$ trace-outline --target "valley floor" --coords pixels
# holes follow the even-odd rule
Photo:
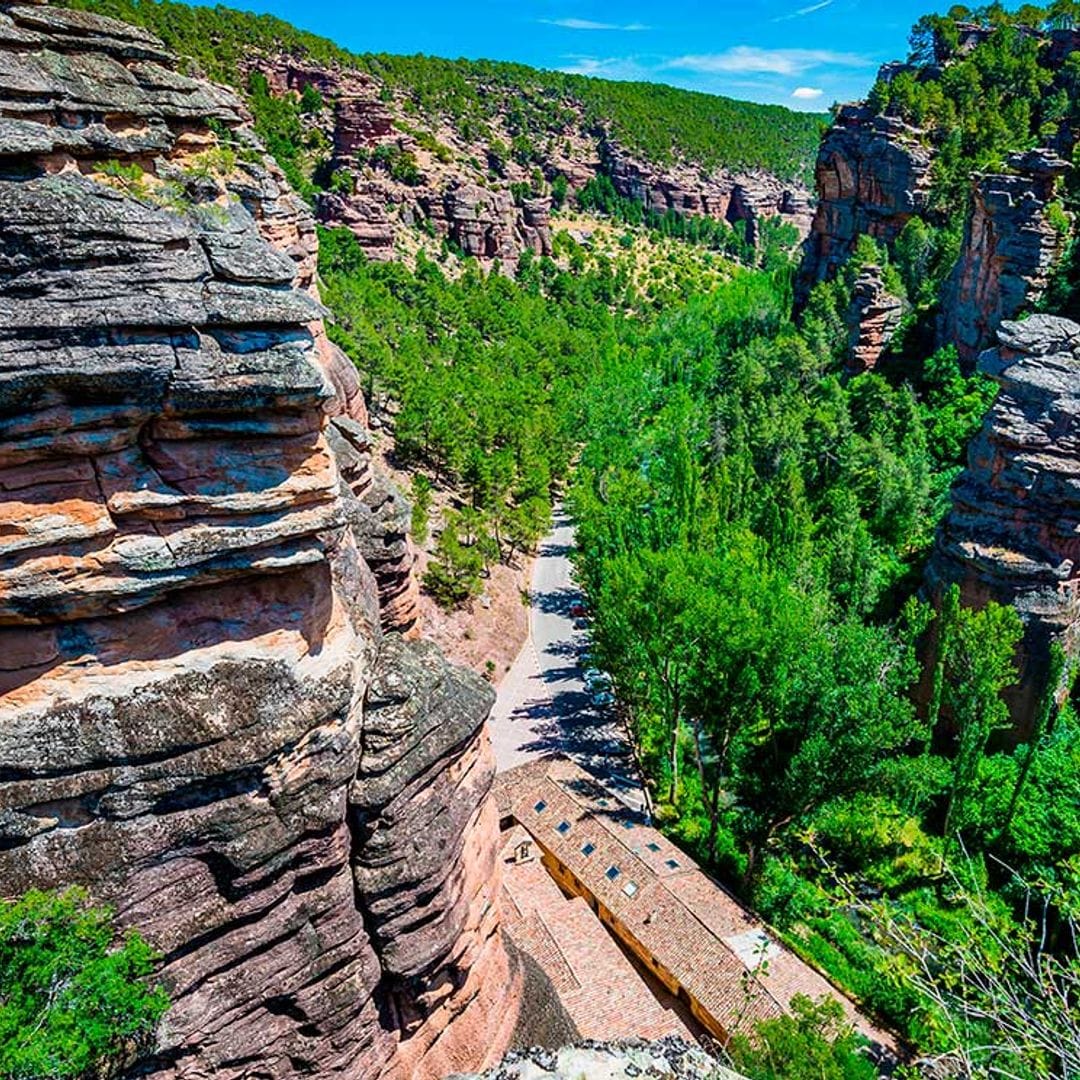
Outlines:
[[[592,773],[627,805],[638,811],[646,808],[646,800],[623,728],[614,714],[593,708],[578,659],[583,633],[575,630],[570,608],[585,598],[573,581],[570,557],[574,541],[573,524],[561,507],[556,506],[551,530],[540,545],[531,576],[528,637],[510,669],[498,685],[498,697],[488,724],[500,773],[531,760],[563,754]]]

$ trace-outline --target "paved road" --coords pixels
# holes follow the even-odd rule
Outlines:
[[[531,760],[562,753],[596,775],[625,803],[640,811],[646,805],[621,726],[610,712],[593,709],[577,660],[578,650],[585,633],[574,630],[570,607],[583,598],[573,582],[569,554],[573,546],[573,527],[568,517],[556,506],[552,529],[540,546],[531,579],[530,636],[498,687],[498,696],[489,724],[499,772]]]

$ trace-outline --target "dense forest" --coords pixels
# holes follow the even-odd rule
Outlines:
[[[536,156],[543,144],[577,130],[602,132],[653,163],[667,164],[679,158],[707,167],[764,168],[781,177],[807,179],[823,117],[653,83],[612,81],[488,60],[451,60],[422,55],[356,54],[269,15],[257,15],[222,7],[200,7],[170,0],[67,0],[68,4],[145,26],[210,76],[246,90],[246,65],[253,55],[283,52],[324,64],[367,72],[379,80],[387,96],[401,95],[409,111],[430,121],[449,120],[469,141],[490,139],[489,125],[496,119],[510,128],[519,155]]]

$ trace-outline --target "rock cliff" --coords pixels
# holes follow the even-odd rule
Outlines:
[[[1009,697],[1013,715],[1021,733],[1028,729],[1043,687],[1050,640],[1059,640],[1075,654],[1080,613],[1080,498],[1077,493],[1080,463],[1080,325],[1058,317],[1035,315],[1022,322],[1004,322],[998,333],[1000,344],[980,355],[978,368],[998,383],[1000,391],[980,433],[969,447],[967,467],[953,487],[951,508],[940,530],[926,574],[927,591],[937,600],[948,584],[959,583],[963,604],[978,608],[990,600],[1015,606],[1025,624],[1020,685]]]
[[[967,216],[960,256],[944,289],[942,325],[938,336],[942,343],[954,343],[962,359],[971,364],[982,349],[993,343],[996,327],[1031,306],[1045,291],[1053,265],[1063,250],[1066,238],[1049,219],[1048,206],[1054,198],[1057,181],[1070,166],[1053,152],[1043,150],[1014,155],[1008,162],[1012,172],[978,176],[973,181],[971,207]]]
[[[888,293],[883,280],[881,267],[867,264],[853,282],[851,302],[845,316],[849,337],[847,368],[855,375],[873,368],[894,334],[902,318],[904,307],[901,299]]]
[[[753,243],[762,220],[776,216],[795,225],[801,239],[811,227],[811,194],[799,182],[781,181],[767,172],[730,173],[722,169],[704,173],[690,162],[660,168],[633,157],[577,116],[579,130],[552,141],[541,163],[525,166],[511,158],[492,162],[488,140],[464,135],[452,125],[423,121],[386,93],[375,78],[359,72],[319,67],[287,55],[253,58],[249,68],[263,74],[275,94],[300,96],[309,85],[325,98],[325,108],[310,120],[333,151],[329,169],[340,179],[333,189],[318,196],[317,215],[322,224],[349,227],[372,259],[392,260],[425,233],[485,263],[513,267],[526,249],[541,255],[552,254],[551,197],[544,193],[522,196],[519,189],[534,186],[537,172],[549,181],[562,174],[573,192],[601,173],[610,176],[618,192],[653,209],[747,223],[748,237]],[[416,169],[396,175],[389,162],[407,159]],[[509,144],[513,137],[509,130],[493,133]]]
[[[498,935],[496,831],[487,797],[494,769],[483,726],[492,695],[482,680],[450,667],[432,647],[383,632],[379,623],[409,629],[409,558],[399,498],[372,471],[356,374],[325,338],[315,286],[313,220],[254,141],[237,97],[180,73],[153,36],[110,19],[0,1],[0,590],[0,876],[4,893],[81,882],[160,948],[171,1005],[147,1070],[162,1077],[436,1076],[496,1059],[511,1042],[520,977]]]
[[[844,105],[821,143],[815,170],[817,204],[797,283],[798,294],[804,299],[815,283],[832,279],[851,254],[858,236],[865,234],[889,245],[912,216],[924,213],[931,180],[932,153],[920,140],[920,132],[896,118],[877,115],[862,105]]]

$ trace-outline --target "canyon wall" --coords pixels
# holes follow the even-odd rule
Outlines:
[[[998,396],[968,452],[968,465],[952,488],[952,506],[940,529],[926,575],[927,592],[937,603],[948,585],[959,583],[963,605],[979,608],[990,600],[1014,606],[1024,622],[1019,685],[1006,694],[1019,733],[1028,732],[1045,684],[1050,641],[1057,640],[1075,655],[1080,614],[1080,500],[1080,326],[1063,318],[1035,314],[1022,322],[1004,322],[998,332],[1000,345],[981,354],[977,367],[1000,386]]]
[[[512,159],[491,163],[487,140],[465,137],[451,124],[419,119],[383,93],[377,81],[364,73],[324,68],[286,56],[253,58],[249,68],[264,74],[273,93],[299,95],[310,85],[325,97],[325,108],[310,120],[333,150],[329,169],[343,181],[319,197],[317,215],[324,225],[348,227],[372,259],[388,260],[409,252],[422,231],[489,266],[495,262],[511,269],[526,249],[543,256],[552,254],[551,199],[546,193],[516,198],[510,186],[531,184],[536,166],[525,167]],[[553,143],[539,169],[548,182],[562,174],[573,193],[599,175],[609,175],[619,193],[657,211],[708,216],[731,223],[745,221],[749,240],[754,243],[762,220],[775,216],[794,225],[801,239],[809,232],[811,217],[811,194],[798,182],[782,181],[763,171],[732,173],[722,169],[705,172],[690,163],[656,167],[636,158],[598,133],[567,132]],[[378,161],[379,155],[407,154],[418,172],[403,180]],[[509,144],[510,132],[498,132]],[[492,164],[501,175],[493,180]]]
[[[173,1001],[145,1070],[161,1077],[433,1077],[494,1062],[511,1042],[521,979],[499,936],[496,824],[487,796],[494,769],[484,725],[492,694],[482,680],[449,666],[434,648],[383,628],[416,631],[401,499],[373,472],[356,372],[326,340],[315,285],[313,220],[254,141],[239,101],[230,92],[181,75],[153,36],[110,19],[0,1],[0,611],[0,894],[80,882],[164,954],[160,976]]]
[[[816,283],[832,279],[853,252],[857,238],[864,233],[887,245],[894,241],[911,217],[925,213],[930,186],[931,151],[922,143],[920,132],[896,118],[875,115],[869,108],[858,104],[842,106],[821,144],[815,170],[817,203],[810,232],[806,240],[796,287],[802,301]]]
[[[955,345],[963,361],[972,365],[981,350],[993,343],[996,327],[1030,307],[1045,292],[1052,268],[1064,249],[1066,237],[1055,227],[1048,214],[1048,206],[1054,200],[1057,182],[1070,166],[1050,150],[1037,150],[1011,156],[1008,162],[1011,173],[978,175],[972,182],[972,195],[959,258],[944,289],[939,342]]]

